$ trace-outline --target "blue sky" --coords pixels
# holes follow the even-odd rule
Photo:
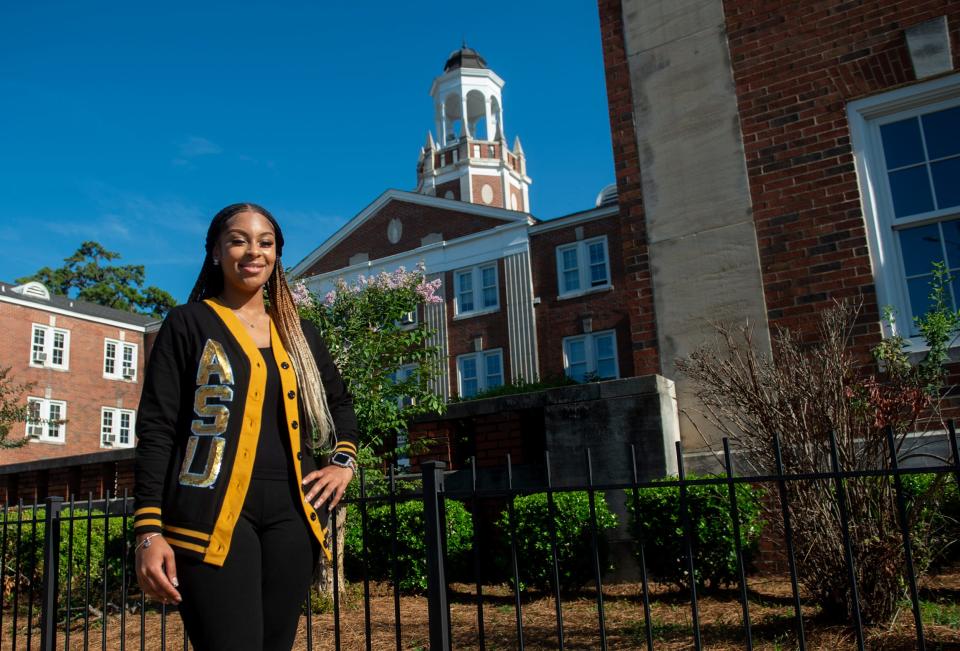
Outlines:
[[[533,214],[543,220],[591,207],[598,191],[614,178],[596,2],[585,0],[464,3],[436,2],[203,2],[188,3],[82,2],[3,2],[0,21],[6,27],[0,43],[0,238],[8,254],[0,280],[10,281],[46,265],[57,266],[86,239],[94,239],[122,255],[121,262],[146,265],[148,281],[185,300],[200,265],[203,235],[210,218],[224,204],[248,200],[263,204],[278,217],[286,235],[285,264],[294,264],[387,188],[414,189],[417,154],[433,121],[429,87],[447,57],[465,39],[504,80],[504,121],[510,143],[519,134],[528,158]]]

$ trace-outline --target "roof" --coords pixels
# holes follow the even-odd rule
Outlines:
[[[6,298],[15,300],[19,302],[34,304],[39,308],[54,308],[60,311],[71,312],[77,315],[109,320],[142,328],[153,322],[160,321],[156,317],[129,312],[84,301],[73,299],[63,295],[49,294],[49,298],[44,298],[36,292],[26,292],[16,291],[20,286],[0,281],[0,300]]]
[[[488,68],[486,62],[480,54],[473,49],[465,46],[452,52],[449,56],[444,66],[444,72],[448,72],[455,69],[462,68],[467,68],[484,69]]]

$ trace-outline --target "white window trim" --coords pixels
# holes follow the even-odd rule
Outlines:
[[[884,336],[896,335],[900,327],[911,322],[910,301],[904,276],[902,255],[893,234],[892,202],[890,197],[878,125],[885,122],[903,118],[937,109],[940,104],[955,105],[960,96],[960,75],[956,74],[851,102],[847,107],[847,115],[851,133],[851,142],[862,207],[867,228],[868,244],[876,287],[878,304],[882,310],[888,304],[896,309],[898,323],[891,329],[888,323],[882,323]],[[925,221],[938,222],[948,215],[960,213],[956,208],[927,214],[919,218],[901,220],[897,223],[917,225]],[[927,348],[919,336],[910,337],[909,327],[899,332],[908,342],[907,352],[923,352]]]
[[[419,322],[418,315],[418,309],[415,308],[411,311],[406,313],[403,318],[397,321],[397,324],[401,330],[411,330],[416,328]]]
[[[562,339],[562,349],[564,373],[567,374],[570,365],[568,357],[568,344],[576,340],[584,340],[585,348],[585,359],[587,366],[587,374],[597,373],[597,366],[596,350],[594,342],[596,338],[601,336],[610,335],[613,340],[613,355],[615,370],[615,375],[611,377],[598,378],[603,380],[620,379],[619,358],[617,347],[617,339],[615,329],[606,330],[565,337]]]
[[[104,338],[103,355],[102,374],[105,379],[117,380],[131,382],[136,382],[137,378],[137,374],[139,346],[135,343],[128,342],[109,338]],[[129,377],[123,374],[123,347],[129,347],[133,349],[132,362],[132,373]],[[107,348],[109,344],[115,344],[114,373],[108,373],[106,369],[107,353]]]
[[[471,267],[461,268],[453,271],[454,297],[454,319],[467,318],[496,312],[500,310],[499,264],[494,261],[481,264]],[[495,285],[494,283],[496,301],[494,305],[481,308],[476,307],[481,299],[483,290],[482,281],[482,269],[492,268],[494,272]],[[460,306],[460,298],[459,275],[469,271],[472,275],[472,291],[474,295],[474,310],[463,311]]]
[[[131,448],[135,446],[135,434],[136,412],[133,410],[117,408],[102,407],[99,427],[101,448]],[[128,414],[130,417],[130,434],[128,443],[125,444],[120,442],[120,422],[121,414]],[[111,434],[105,436],[103,429],[104,414],[108,412],[112,414]],[[112,442],[107,440],[106,436],[113,436]]]
[[[65,371],[69,371],[70,351],[70,330],[42,324],[33,323],[30,332],[29,361],[29,366],[36,368],[46,368],[56,370]],[[59,365],[53,363],[53,342],[55,333],[60,333],[64,336],[63,359],[63,363]],[[43,352],[44,358],[42,361],[35,359],[33,348],[34,334],[36,330],[40,330],[44,331],[44,348]]]
[[[27,422],[25,428],[25,437],[33,441],[62,445],[66,443],[66,423],[67,405],[66,401],[56,400],[34,396],[28,396],[28,402],[36,402],[40,403],[40,417],[41,433],[37,436],[32,436],[30,432],[30,426],[34,423]],[[48,434],[48,422],[50,419],[50,406],[53,404],[59,405],[61,410],[60,421],[58,427],[59,437],[50,437]]]
[[[604,235],[557,246],[555,252],[557,276],[558,296],[560,300],[612,289],[612,278],[608,243],[607,236]],[[588,246],[598,242],[602,242],[604,251],[607,281],[604,285],[590,286],[589,277],[589,263]],[[563,286],[563,279],[564,275],[562,253],[570,249],[577,249],[578,265],[577,269],[579,277],[580,288],[574,290],[564,291]]]
[[[506,376],[504,366],[503,348],[497,348],[457,356],[457,393],[459,397],[464,398],[462,386],[462,361],[472,358],[476,359],[477,377],[477,394],[481,393],[493,387],[487,387],[487,377],[486,360],[488,356],[497,355],[500,359],[500,366],[501,384],[496,386],[502,386],[506,381]]]

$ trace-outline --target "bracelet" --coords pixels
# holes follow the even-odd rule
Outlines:
[[[152,545],[152,539],[161,535],[160,533],[154,533],[149,535],[148,535],[134,547],[134,555],[142,548],[146,549]]]

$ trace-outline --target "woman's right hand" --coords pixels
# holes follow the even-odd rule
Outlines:
[[[137,538],[137,544],[140,545],[147,536],[151,537],[148,546],[139,546],[136,552],[136,573],[140,587],[148,597],[154,598],[165,604],[172,603],[180,603],[181,597],[177,589],[178,585],[174,552],[162,535],[150,534],[145,534]]]

